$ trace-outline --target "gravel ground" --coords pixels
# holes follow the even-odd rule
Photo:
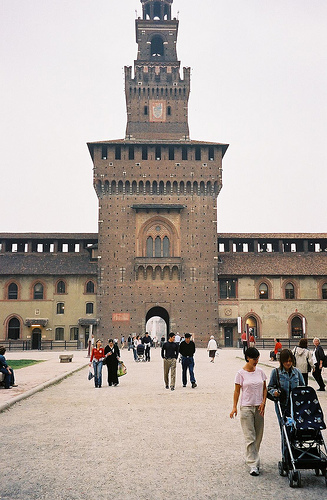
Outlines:
[[[210,363],[204,349],[197,349],[195,371],[198,387],[193,390],[189,385],[184,389],[181,384],[181,368],[178,364],[176,391],[164,389],[162,362],[159,349],[152,349],[151,363],[134,363],[132,352],[123,351],[122,356],[129,373],[120,379],[119,388],[108,387],[105,383],[101,389],[95,389],[93,383],[87,380],[87,367],[59,383],[20,402],[0,415],[2,457],[0,499],[38,500],[109,500],[157,500],[176,499],[185,500],[266,499],[325,499],[327,491],[324,479],[314,475],[312,471],[302,471],[303,489],[290,489],[287,478],[278,476],[277,464],[280,459],[279,431],[272,403],[268,402],[265,424],[265,432],[261,450],[262,472],[259,477],[251,477],[244,463],[244,444],[239,419],[230,420],[235,372],[245,363],[239,358],[240,350],[220,350],[215,363]],[[327,417],[327,393],[320,393],[319,399]],[[261,362],[271,365],[268,351],[262,351]],[[271,366],[263,366],[268,378],[271,370]],[[106,378],[106,368],[104,368],[104,383]]]

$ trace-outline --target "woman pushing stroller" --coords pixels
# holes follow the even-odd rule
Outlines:
[[[290,416],[290,394],[293,389],[299,386],[304,386],[305,384],[302,374],[294,365],[294,356],[291,350],[287,349],[283,349],[280,353],[280,364],[279,368],[275,368],[271,373],[268,389],[269,394],[275,398],[275,409],[280,426],[282,425],[281,417]],[[278,407],[278,400],[280,403],[282,416],[280,413]]]

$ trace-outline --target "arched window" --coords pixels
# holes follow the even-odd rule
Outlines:
[[[155,257],[161,257],[161,240],[159,236],[158,235],[155,239]]]
[[[295,297],[295,292],[294,285],[291,283],[287,283],[285,287],[285,298],[288,299],[294,299]]]
[[[41,283],[37,283],[34,285],[33,292],[33,298],[36,300],[42,300],[44,297],[44,289],[42,284]]]
[[[163,239],[163,257],[169,257],[170,255],[170,244],[169,239],[166,235]]]
[[[322,299],[327,299],[327,283],[324,283],[322,286]]]
[[[259,298],[262,299],[267,299],[269,298],[269,294],[268,285],[265,283],[261,283],[259,286]]]
[[[151,236],[147,238],[146,247],[146,257],[153,257],[153,239]]]
[[[57,284],[56,290],[57,294],[65,294],[66,292],[66,286],[65,282],[61,280]]]
[[[95,286],[93,281],[88,281],[86,285],[86,293],[90,293],[91,294],[95,293]]]
[[[158,56],[161,57],[164,55],[164,48],[163,39],[158,35],[157,35],[153,37],[151,43],[151,56],[158,57]]]
[[[301,318],[297,316],[295,316],[292,320],[291,325],[292,337],[295,338],[302,338],[303,336],[303,323]]]
[[[19,319],[15,317],[11,319],[10,320],[8,324],[8,339],[15,340],[19,339],[20,337],[20,321],[18,320]]]
[[[9,300],[13,300],[18,299],[18,287],[16,283],[10,283],[8,287],[8,298]]]
[[[60,315],[64,314],[64,308],[65,310],[64,303],[60,302],[58,303],[57,304],[57,314],[61,314]]]

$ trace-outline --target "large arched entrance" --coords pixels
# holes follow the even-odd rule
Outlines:
[[[169,315],[166,309],[161,307],[157,306],[150,309],[146,315],[146,331],[148,331],[151,337],[157,337],[159,343],[162,337],[167,339],[169,331]]]

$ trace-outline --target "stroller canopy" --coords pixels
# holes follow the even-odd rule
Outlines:
[[[291,414],[297,430],[314,430],[316,431],[326,429],[326,425],[324,421],[324,416],[315,390],[311,387],[299,386],[301,387],[294,388],[291,393]]]

